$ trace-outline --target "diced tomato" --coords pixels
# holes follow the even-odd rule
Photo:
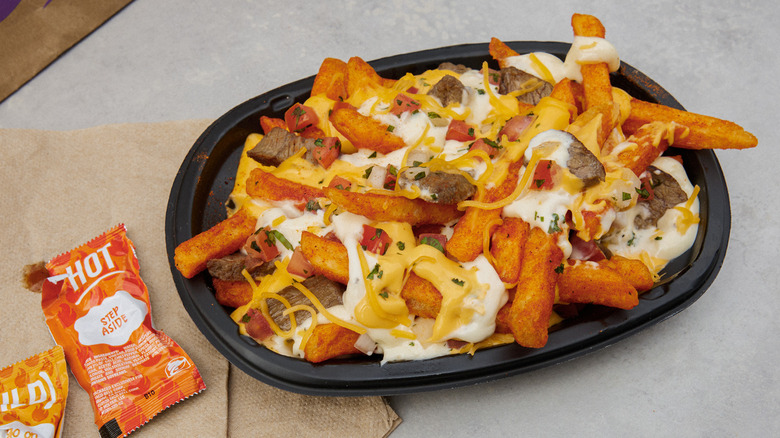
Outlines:
[[[280,253],[275,243],[272,239],[270,233],[270,227],[266,227],[257,231],[253,235],[248,238],[244,248],[251,258],[258,258],[267,263],[277,257]]]
[[[296,103],[285,112],[284,118],[288,127],[291,132],[301,132],[307,128],[315,125],[318,123],[319,119],[315,111],[311,108],[298,103]]]
[[[654,189],[653,189],[650,176],[646,176],[640,179],[641,184],[637,192],[639,196],[639,200],[646,201],[651,201],[654,197]]]
[[[337,159],[341,152],[341,141],[336,137],[326,137],[315,140],[315,146],[312,152],[313,157],[319,162],[321,166],[327,169]]]
[[[418,88],[417,88],[413,86],[413,87],[408,88],[406,91],[411,94],[417,94],[419,92]]]
[[[419,235],[419,244],[426,244],[432,246],[437,249],[443,252],[447,242],[447,238],[445,234],[423,233]]]
[[[447,132],[445,136],[445,140],[451,140],[462,141],[462,142],[475,140],[475,129],[464,121],[460,120],[453,119],[449,124]]]
[[[506,135],[510,141],[516,141],[530,125],[534,118],[533,116],[518,115],[511,118],[506,123],[499,133],[499,139],[502,135]]]
[[[288,127],[285,121],[279,118],[273,118],[265,116],[260,116],[260,123],[264,133],[267,134],[275,127],[278,127],[289,131]]]
[[[586,241],[573,234],[570,239],[570,242],[572,246],[572,251],[569,259],[575,260],[592,261],[598,261],[606,258],[603,253],[594,240]]]
[[[274,333],[268,321],[261,311],[250,307],[247,311],[243,320],[247,334],[253,338],[261,341],[271,337]]]
[[[394,190],[396,185],[397,177],[397,170],[394,166],[388,165],[383,187],[388,190]]]
[[[554,161],[548,160],[539,160],[539,161],[534,171],[533,179],[531,183],[531,189],[542,190],[549,190],[553,188],[555,184],[555,176],[557,173],[559,166]]]
[[[400,93],[393,99],[391,108],[390,113],[398,116],[407,111],[413,111],[418,110],[421,106],[420,102],[402,93]]]
[[[363,236],[361,240],[360,245],[367,251],[382,255],[386,252],[392,242],[392,238],[383,230],[379,228],[375,228],[367,225],[363,225]]]
[[[298,277],[307,278],[313,275],[313,267],[308,261],[303,254],[300,246],[295,248],[293,254],[287,267],[287,270],[290,274],[298,276]]]
[[[496,142],[482,138],[475,140],[469,148],[470,151],[475,150],[481,150],[488,154],[491,159],[496,156],[500,147]]]
[[[352,186],[352,182],[344,178],[339,176],[335,176],[330,182],[328,186],[329,187],[331,187],[344,190],[348,190]]]

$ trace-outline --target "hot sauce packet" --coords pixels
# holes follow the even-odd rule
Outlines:
[[[58,346],[52,349],[16,363],[0,370],[0,437],[10,437],[58,438],[60,434],[68,390],[68,373],[62,347]]]
[[[168,407],[205,389],[205,384],[189,356],[170,338],[153,327],[148,289],[139,274],[139,265],[132,242],[126,237],[126,228],[121,224],[102,235],[68,252],[53,258],[46,266],[50,275],[42,289],[42,307],[50,330],[56,342],[63,346],[68,363],[80,386],[89,393],[101,437],[106,438],[125,436]]]

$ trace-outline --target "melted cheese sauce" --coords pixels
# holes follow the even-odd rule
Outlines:
[[[264,345],[281,354],[303,358],[303,348],[313,324],[339,323],[371,337],[383,362],[432,358],[513,341],[510,337],[495,334],[495,317],[508,298],[506,287],[484,254],[469,263],[457,263],[430,245],[417,245],[411,226],[401,223],[375,223],[360,215],[330,209],[300,212],[292,203],[252,200],[245,193],[246,177],[257,167],[282,178],[315,187],[325,187],[336,175],[353,182],[352,191],[382,190],[384,177],[393,167],[400,175],[407,167],[418,166],[462,174],[481,189],[493,188],[505,179],[511,162],[523,160],[519,182],[509,197],[487,205],[470,199],[458,207],[501,208],[502,217],[518,217],[554,236],[567,259],[572,249],[568,239],[571,223],[576,230],[583,222],[583,212],[596,212],[600,228],[594,236],[613,254],[639,259],[656,272],[691,246],[698,230],[699,200],[681,165],[673,159],[661,157],[652,164],[673,176],[691,199],[667,211],[654,228],[636,229],[634,219],[645,208],[636,202],[640,180],[629,170],[617,165],[616,154],[632,145],[622,142],[608,156],[602,156],[595,135],[601,124],[600,117],[570,125],[574,107],[552,98],[545,98],[532,110],[533,121],[514,143],[497,135],[508,119],[521,113],[514,95],[499,95],[498,86],[490,84],[486,68],[459,73],[434,69],[416,76],[408,74],[389,87],[360,91],[347,100],[362,113],[388,126],[391,133],[403,139],[406,146],[387,155],[367,150],[357,150],[329,124],[327,115],[334,102],[321,95],[312,97],[304,103],[319,113],[319,129],[342,140],[342,154],[327,170],[295,156],[275,168],[261,166],[245,155],[263,138],[257,133],[247,137],[232,193],[230,214],[243,205],[252,205],[259,213],[257,228],[270,227],[283,235],[290,247],[276,239],[281,256],[275,273],[253,283],[253,301],[235,310],[231,316],[245,335],[242,319],[250,307],[263,309],[265,300],[295,282],[285,269],[305,230],[321,236],[333,231],[347,249],[349,278],[342,303],[296,326],[288,333],[277,332]],[[581,82],[580,65],[605,61],[613,72],[621,64],[615,48],[604,39],[576,37],[565,61],[544,52],[506,58],[506,63],[552,83],[566,78]],[[442,294],[442,307],[436,320],[412,316],[400,294],[406,279],[413,272],[432,283]],[[572,134],[605,164],[606,180],[587,188],[567,169]],[[499,147],[494,159],[468,151],[472,141],[445,140],[450,120],[462,120],[474,127],[475,137],[492,139]],[[446,74],[457,77],[465,86],[462,102],[442,107],[439,101],[425,93]],[[380,256],[360,248],[364,224],[383,229],[394,240],[386,254]],[[552,159],[561,169],[556,185],[547,191],[532,188],[535,162]],[[394,97],[416,86],[420,111],[389,114]],[[623,120],[630,110],[630,97],[617,88],[614,93]],[[428,194],[415,187],[395,188],[398,193],[411,198]],[[446,344],[451,338],[471,343],[459,351]],[[453,222],[440,231],[449,238],[453,235]],[[613,139],[623,139],[619,129],[613,132]],[[555,314],[551,324],[561,319]]]

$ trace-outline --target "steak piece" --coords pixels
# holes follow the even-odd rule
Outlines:
[[[399,175],[398,182],[401,188],[406,189],[413,185],[418,186],[422,192],[420,198],[430,202],[442,204],[456,204],[473,196],[476,189],[463,175],[438,171],[432,172],[428,169],[423,167],[411,167]]]
[[[570,172],[583,181],[585,187],[589,187],[605,180],[606,175],[604,166],[594,154],[589,150],[577,139],[572,135],[573,140],[568,147],[569,158],[567,162],[567,166]]]
[[[446,75],[429,90],[427,94],[438,98],[441,102],[442,106],[446,106],[452,103],[461,103],[463,98],[463,94],[465,90],[465,86],[456,78],[450,75]]]
[[[652,199],[643,199],[640,197],[638,204],[644,208],[641,213],[634,218],[634,223],[636,227],[641,229],[651,226],[657,226],[658,221],[668,209],[688,200],[688,197],[679,184],[671,175],[653,166],[649,166],[648,171],[650,178],[650,183],[653,190],[653,194]]]
[[[303,286],[310,290],[326,309],[333,306],[342,304],[342,297],[344,290],[344,286],[321,275],[317,275],[309,278],[302,282]],[[288,308],[279,301],[275,299],[266,299],[270,316],[282,330],[287,331],[291,326],[290,317],[282,314]],[[288,300],[291,307],[301,304],[314,308],[312,302],[296,288],[292,286],[288,286],[277,293],[281,296]],[[294,313],[297,325],[299,325],[311,317],[309,311],[298,311]]]
[[[258,144],[246,153],[249,157],[266,166],[277,166],[285,160],[293,155],[302,147],[306,147],[305,159],[317,165],[312,153],[315,146],[315,139],[301,137],[282,128],[274,127],[270,132],[266,134]]]
[[[511,66],[503,68],[499,71],[499,94],[508,94],[517,90],[528,90],[526,93],[518,95],[517,98],[520,102],[535,105],[544,97],[549,96],[553,89],[553,85],[530,74]]]
[[[470,69],[462,64],[456,64],[449,62],[444,62],[439,65],[437,69],[442,70],[448,70],[460,74],[466,73]]]
[[[244,281],[246,280],[242,274],[242,272],[246,265],[247,256],[239,252],[237,252],[224,257],[216,259],[212,259],[207,262],[207,270],[211,276],[226,281]],[[258,266],[248,271],[252,277],[264,276],[272,273],[275,268],[274,264],[269,262]]]

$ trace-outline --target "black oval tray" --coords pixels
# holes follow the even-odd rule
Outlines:
[[[380,365],[377,358],[333,360],[317,365],[273,353],[247,337],[239,335],[236,324],[229,318],[229,310],[216,303],[208,274],[204,273],[187,280],[174,268],[173,255],[177,245],[226,218],[225,203],[231,190],[245,138],[252,132],[260,132],[259,116],[281,117],[288,107],[309,97],[313,76],[259,95],[233,108],[209,126],[196,142],[182,164],[172,186],[166,214],[166,235],[168,256],[173,278],[184,306],[200,331],[231,363],[262,382],[290,391],[314,395],[390,395],[455,387],[502,378],[575,358],[612,344],[683,310],[701,296],[717,275],[725,256],[730,230],[730,209],[727,188],[718,160],[712,151],[668,150],[667,155],[681,155],[691,181],[700,186],[700,229],[692,249],[671,262],[664,271],[662,281],[641,297],[638,306],[628,311],[589,305],[579,316],[554,327],[545,348],[527,349],[514,344],[478,351],[474,356],[462,355]],[[418,74],[448,61],[479,69],[484,61],[496,68],[488,52],[488,44],[469,44],[428,50],[380,59],[370,63],[383,77],[398,78],[408,72]],[[682,109],[681,105],[659,85],[625,62],[611,75],[612,84],[640,99]],[[557,42],[508,42],[509,46],[520,53],[543,51],[563,58],[571,45]]]

